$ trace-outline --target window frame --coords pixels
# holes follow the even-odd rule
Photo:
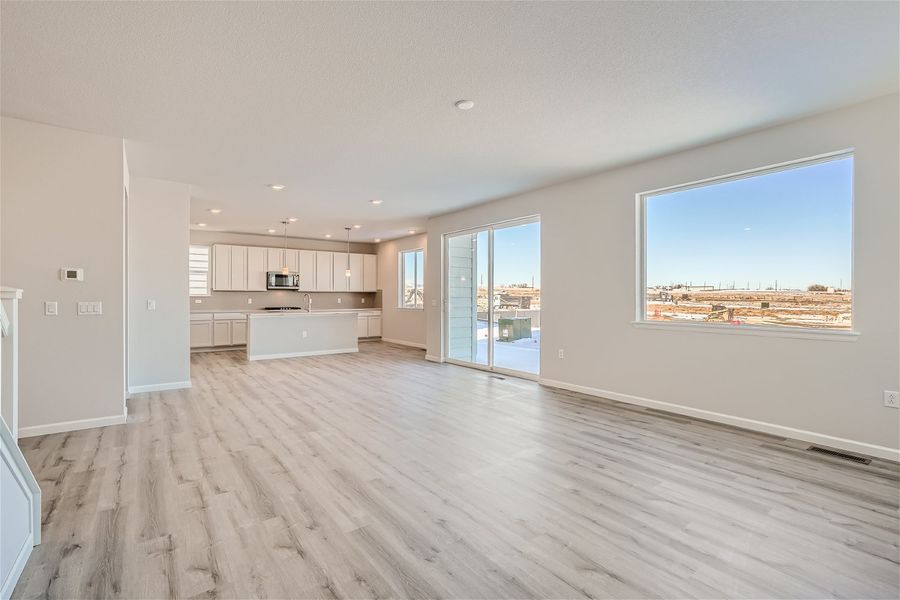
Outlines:
[[[189,292],[189,298],[203,297],[207,297],[211,296],[211,276],[212,254],[212,249],[211,245],[203,244],[189,244],[189,278],[188,282]],[[205,288],[205,293],[201,294],[196,294],[191,292],[191,288],[190,277],[192,273],[199,273],[199,269],[192,269],[190,266],[190,257],[192,248],[206,248],[207,258],[207,262]]]
[[[425,260],[423,247],[398,251],[398,293],[397,308],[403,310],[424,310],[425,306],[424,297],[425,282],[424,277],[424,270]],[[405,255],[410,254],[417,254],[422,253],[422,260],[421,287],[423,292],[423,296],[421,305],[413,306],[404,306],[404,286],[406,273],[404,259]],[[414,285],[418,285],[419,279],[417,256],[414,262],[415,267],[414,280]]]
[[[633,326],[638,328],[673,331],[747,335],[842,341],[856,341],[861,333],[857,330],[855,280],[856,271],[854,262],[855,240],[855,183],[851,188],[851,271],[850,276],[852,329],[843,331],[816,328],[784,327],[773,325],[732,325],[728,324],[660,321],[651,321],[646,318],[646,252],[647,246],[646,223],[646,202],[648,198],[666,193],[677,192],[724,183],[847,158],[855,158],[855,148],[846,148],[840,150],[707,178],[640,192],[635,195],[635,258],[636,282]]]

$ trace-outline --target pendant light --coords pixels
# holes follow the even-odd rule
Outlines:
[[[289,275],[289,269],[287,263],[287,232],[288,220],[282,221],[284,228],[284,242],[283,261],[283,265],[281,271],[283,275]]]
[[[347,232],[347,246],[346,261],[347,267],[344,275],[348,278],[351,277],[350,262],[350,237],[351,227],[344,227]]]

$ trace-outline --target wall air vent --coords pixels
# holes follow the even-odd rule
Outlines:
[[[813,445],[807,448],[807,450],[813,452],[830,456],[853,462],[867,465],[871,463],[871,459],[861,456],[854,455],[835,450],[830,449]]]

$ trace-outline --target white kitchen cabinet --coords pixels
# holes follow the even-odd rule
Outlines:
[[[260,247],[247,247],[247,291],[266,291],[267,257],[267,249]]]
[[[346,275],[346,271],[349,263],[347,253],[334,253],[333,260],[333,278],[332,291],[339,292],[345,292],[350,291],[349,284],[349,279]]]
[[[300,251],[295,249],[287,249],[285,252],[285,262],[288,267],[290,273],[299,273],[299,255]]]
[[[248,275],[247,268],[247,254],[248,248],[244,246],[231,246],[231,288],[229,289],[243,291],[247,290],[247,279]]]
[[[308,250],[298,250],[298,271],[300,278],[300,291],[316,291],[316,252]]]
[[[231,289],[231,246],[218,244],[213,246],[212,277],[212,291],[226,291]]]
[[[267,256],[267,271],[280,271],[284,265],[284,250],[280,248],[266,248]]]
[[[213,346],[226,346],[231,345],[231,321],[213,321]]]
[[[357,330],[358,332],[358,338],[364,338],[368,337],[368,317],[362,316],[358,316]]]
[[[241,320],[234,320],[230,321],[231,327],[231,345],[246,345],[247,341],[247,320],[245,318]]]
[[[332,283],[333,279],[333,253],[326,251],[316,251],[316,270],[315,291],[333,291]]]
[[[368,337],[379,337],[382,335],[381,318],[380,316],[371,316],[367,318],[368,324]]]
[[[210,319],[206,321],[190,321],[190,348],[207,347],[212,346],[213,334],[213,323]]]
[[[371,338],[382,336],[381,317],[379,313],[360,313],[358,316],[358,321],[357,325],[359,338]]]
[[[364,276],[363,272],[364,264],[363,254],[354,254],[350,253],[350,265],[351,275],[348,281],[349,291],[354,292],[359,292],[364,291],[363,282],[364,284]]]
[[[369,292],[373,292],[377,290],[377,256],[367,254],[363,256],[363,291]]]

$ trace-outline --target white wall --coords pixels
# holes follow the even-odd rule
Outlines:
[[[425,249],[427,245],[427,235],[421,234],[383,242],[378,247],[378,286],[381,291],[382,307],[382,339],[411,345],[424,348],[426,339],[425,330],[425,312],[421,310],[399,308],[399,253],[406,250]],[[427,304],[431,298],[440,298],[438,293],[432,294],[427,285],[423,293]],[[426,250],[426,273],[428,271]]]
[[[153,389],[171,389],[190,386],[189,311],[185,298],[188,294],[188,266],[190,185],[141,177],[132,177],[128,199],[128,382],[130,391],[137,392]],[[147,300],[155,300],[156,310],[148,310]]]
[[[736,418],[741,425],[832,443],[837,446],[889,455],[900,446],[900,419],[896,410],[882,407],[882,390],[900,390],[900,269],[898,179],[898,95],[893,95],[705,146],[550,187],[429,220],[426,288],[432,294],[441,288],[442,233],[533,214],[542,215],[542,379],[591,389],[604,396],[639,402],[643,399],[670,403],[683,412],[709,411]],[[857,342],[847,342],[639,329],[631,325],[635,312],[635,193],[851,147],[855,149],[854,265],[855,327],[861,334]],[[442,357],[440,307],[426,306],[429,357]],[[566,359],[557,359],[559,348],[565,349]]]
[[[0,171],[0,210],[2,214],[2,254],[1,285],[25,289],[20,316],[20,436],[122,422],[125,416],[125,235],[124,170],[122,140],[3,117],[0,126],[2,157]],[[103,301],[102,316],[76,316],[77,301]],[[84,267],[84,282],[62,282],[58,274],[61,267]],[[60,316],[43,316],[43,301],[57,300]]]

